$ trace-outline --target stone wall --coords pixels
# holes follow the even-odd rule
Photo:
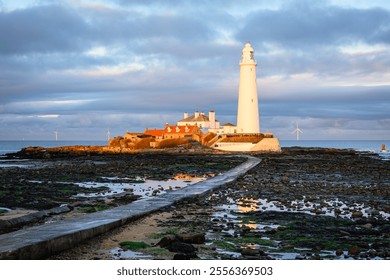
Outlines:
[[[281,152],[281,148],[280,146],[279,139],[277,138],[264,138],[253,147],[252,146],[251,151],[255,151],[274,152]]]

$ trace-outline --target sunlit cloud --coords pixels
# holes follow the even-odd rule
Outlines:
[[[383,44],[369,44],[361,42],[350,45],[345,45],[338,47],[341,52],[341,53],[353,56],[376,55],[374,54],[377,54],[383,52],[389,52],[389,47]]]
[[[130,72],[142,70],[146,67],[145,66],[141,64],[117,64],[119,65],[111,66],[98,66],[92,69],[78,70],[69,70],[63,71],[70,75],[78,76],[95,77],[101,77],[112,76],[121,75]]]
[[[47,100],[43,101],[35,101],[21,102],[17,102],[17,104],[15,105],[22,106],[41,107],[59,106],[59,105],[63,106],[68,105],[78,105],[86,103],[93,101],[94,100]]]
[[[101,46],[99,47],[95,47],[87,51],[86,54],[89,56],[95,57],[99,57],[106,56],[108,53],[107,49],[105,47]]]
[[[61,115],[55,114],[49,114],[47,115],[37,115],[38,118],[49,119],[57,118]]]

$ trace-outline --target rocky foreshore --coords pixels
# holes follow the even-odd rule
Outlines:
[[[7,155],[5,162],[9,161],[9,167],[0,168],[0,221],[0,233],[5,233],[36,222],[43,222],[52,216],[58,214],[57,208],[65,205],[71,209],[69,215],[99,211],[129,203],[141,197],[131,185],[143,183],[147,180],[162,182],[179,179],[185,181],[194,178],[206,178],[233,168],[246,159],[230,156],[222,158],[204,150],[200,153],[192,153],[187,149],[183,151],[179,148],[164,151],[119,153],[104,152],[96,148],[76,146],[55,148],[31,147],[26,148],[17,153]],[[106,186],[122,184],[129,187],[120,192],[110,189]],[[156,195],[164,189],[160,187],[141,195]],[[20,217],[24,210],[28,215]]]
[[[210,258],[219,259],[390,259],[390,174],[389,161],[383,161],[377,155],[368,153],[359,153],[349,150],[288,148],[280,154],[256,154],[263,161],[239,179],[205,197],[199,197],[191,202],[180,203],[173,208],[100,237],[74,249],[51,258],[58,259],[110,259],[114,258],[129,259],[151,258],[174,259]],[[188,244],[194,242],[179,240],[183,236],[205,236],[199,244]],[[134,245],[140,243],[144,244],[141,249]]]

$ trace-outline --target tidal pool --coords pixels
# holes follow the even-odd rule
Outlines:
[[[142,252],[135,251],[129,250],[123,250],[122,248],[118,247],[111,250],[110,249],[110,253],[114,260],[115,259],[119,259],[138,260],[149,260],[153,258],[153,256],[146,254]]]
[[[390,218],[390,214],[383,211],[378,211],[369,206],[368,206],[363,203],[351,203],[337,199],[321,200],[308,200],[304,196],[302,200],[293,200],[282,203],[282,202],[275,200],[241,198],[236,200],[229,198],[228,200],[229,204],[224,204],[219,206],[220,208],[240,213],[244,213],[256,211],[271,211],[300,213],[304,213],[312,215],[321,215],[353,219],[353,212],[358,211],[362,212],[362,217],[368,217],[371,215],[381,216],[383,218]]]
[[[102,191],[97,193],[81,193],[76,195],[75,197],[105,197],[119,194],[127,192],[131,192],[135,195],[141,196],[141,198],[145,198],[162,194],[168,191],[178,189],[197,183],[201,181],[206,180],[206,177],[197,177],[182,179],[154,180],[150,180],[139,177],[135,179],[127,179],[131,182],[107,182],[109,183],[90,182],[76,183],[78,186],[88,188],[97,188],[101,187]],[[105,177],[105,179],[116,181],[121,178],[114,177],[110,178]],[[125,178],[120,180],[127,180]]]

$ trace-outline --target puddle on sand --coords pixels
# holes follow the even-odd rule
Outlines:
[[[114,259],[118,259],[137,260],[149,260],[153,259],[153,257],[144,253],[135,251],[127,250],[123,250],[122,248],[118,247],[111,250],[110,249],[110,253],[113,258]]]
[[[180,189],[181,188],[197,183],[206,179],[205,177],[194,177],[194,178],[182,180],[169,179],[160,181],[156,180],[144,180],[141,178],[137,178],[137,182],[132,182],[128,183],[124,182],[116,183],[118,182],[112,182],[104,183],[92,182],[76,183],[78,186],[88,188],[96,188],[103,187],[107,188],[98,193],[89,193],[91,194],[80,193],[74,197],[105,197],[126,192],[131,192],[135,195],[141,196],[141,198],[145,198],[165,193],[170,190]],[[111,178],[106,177],[104,178],[115,181],[120,178]]]

